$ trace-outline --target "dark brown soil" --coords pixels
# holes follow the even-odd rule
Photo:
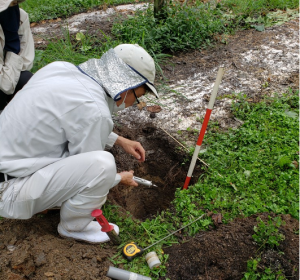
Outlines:
[[[209,232],[201,232],[187,242],[180,245],[176,245],[165,249],[165,253],[170,255],[168,265],[168,277],[173,280],[181,280],[185,279],[194,280],[238,280],[242,279],[243,275],[247,270],[247,260],[258,257],[262,260],[257,272],[264,272],[265,268],[272,268],[280,271],[289,279],[298,279],[299,263],[299,251],[298,253],[299,237],[294,233],[299,229],[298,221],[287,215],[280,216],[287,224],[280,228],[280,232],[285,235],[285,239],[276,250],[268,248],[262,251],[252,238],[254,232],[253,228],[257,223],[257,217],[260,217],[266,223],[270,214],[266,214],[254,215],[250,217],[237,219],[230,223],[219,227]]]
[[[4,219],[0,221],[0,280],[80,280],[109,279],[105,276],[108,268],[112,263],[110,258],[121,250],[110,243],[99,245],[91,245],[61,238],[56,231],[59,218],[59,211],[49,211],[46,215],[38,214],[28,220],[20,221]],[[298,237],[296,233],[299,229],[298,220],[286,215],[281,217],[287,222],[280,230],[286,237],[277,250],[268,249],[261,252],[252,238],[257,216],[236,219],[228,224],[223,224],[206,232],[201,232],[191,239],[181,238],[177,239],[181,244],[163,249],[170,256],[167,264],[168,278],[172,280],[202,280],[229,280],[241,279],[247,268],[247,261],[260,254],[262,261],[259,271],[263,271],[265,267],[275,267],[282,270],[289,279],[298,279],[299,264]],[[134,169],[136,176],[153,181],[159,188],[141,186],[134,188],[118,185],[109,193],[109,203],[119,205],[122,212],[128,211],[137,219],[143,220],[150,218],[170,206],[175,190],[182,187],[187,173],[188,164],[182,165],[187,156],[173,139],[168,136],[164,131],[148,125],[139,125],[137,120],[132,123],[130,128],[119,120],[114,130],[125,137],[141,142],[146,151],[146,162],[142,164],[137,162],[118,148],[114,148],[110,151],[115,155],[118,171]],[[239,57],[244,51],[255,48],[278,33],[295,29],[295,23],[291,24],[287,23],[279,32],[275,27],[269,35],[251,30],[239,32],[230,38],[227,45],[219,44],[216,48],[177,54],[163,66],[164,73],[170,83],[190,76],[200,71],[207,71],[219,65],[217,61],[228,60],[235,69],[243,69],[243,65],[239,64]],[[37,25],[41,27],[46,27],[47,33],[35,36],[36,47],[40,49],[44,48],[52,34],[59,37],[60,27],[54,27],[54,21],[45,21]],[[288,79],[280,80],[270,75],[270,87],[261,89],[261,93],[284,85],[294,88],[299,86],[299,73],[294,73]],[[101,23],[83,22],[82,27],[98,37],[99,27],[108,35],[113,22],[106,20]],[[200,167],[194,171],[195,179],[201,172]],[[253,68],[253,72],[260,80],[260,72]],[[263,220],[267,220],[267,214],[260,214]],[[181,232],[177,237],[183,237]],[[254,98],[260,98],[255,94]]]
[[[103,245],[93,245],[82,243],[72,240],[62,239],[58,234],[56,228],[59,221],[59,211],[50,211],[45,215],[37,215],[29,220],[22,221],[8,220],[0,220],[0,280],[23,280],[27,279],[40,280],[57,280],[110,279],[105,277],[108,267],[114,264],[108,259],[120,251],[111,242]],[[236,280],[241,279],[247,267],[247,260],[260,256],[262,261],[258,271],[262,271],[267,267],[272,267],[282,271],[289,279],[298,280],[299,262],[299,255],[298,251],[299,237],[296,233],[299,229],[298,221],[287,215],[280,216],[287,224],[279,229],[286,238],[276,250],[268,249],[261,251],[251,237],[254,233],[253,228],[257,223],[256,219],[259,215],[264,222],[270,214],[262,214],[244,218],[239,218],[226,225],[220,225],[219,227],[206,232],[201,232],[192,238],[179,245],[174,245],[163,250],[170,256],[167,266],[169,279],[176,280],[188,279],[193,280],[199,279],[208,280],[220,279],[225,280],[229,279]]]
[[[150,218],[168,207],[174,198],[175,189],[182,188],[187,174],[187,170],[188,166],[183,167],[184,160],[187,159],[187,155],[178,148],[178,144],[171,139],[165,132],[156,129],[152,127],[145,127],[138,129],[129,129],[120,125],[114,130],[119,134],[129,139],[141,142],[146,152],[146,163],[139,163],[133,159],[129,160],[127,155],[122,149],[117,147],[111,150],[116,159],[118,171],[129,170],[134,170],[134,175],[151,181],[159,187],[153,187],[139,186],[139,188],[120,185],[115,187],[111,192],[109,198],[126,209],[136,218],[142,220]],[[194,178],[200,175],[200,170],[196,168],[194,174]]]

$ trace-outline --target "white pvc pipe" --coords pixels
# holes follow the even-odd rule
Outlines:
[[[225,70],[224,68],[219,68],[214,86],[212,92],[208,106],[202,126],[200,132],[196,146],[193,156],[191,161],[186,179],[184,184],[183,189],[187,189],[194,170],[194,169],[198,156],[202,143],[206,130],[210,117],[215,101],[220,83]]]
[[[110,266],[106,276],[117,280],[152,280],[151,278],[135,273],[120,269]]]

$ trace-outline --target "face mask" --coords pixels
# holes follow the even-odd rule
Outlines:
[[[125,100],[127,96],[128,91],[127,91],[122,103],[118,106],[117,106],[116,102],[114,102],[113,111],[115,113],[122,110],[126,108]]]

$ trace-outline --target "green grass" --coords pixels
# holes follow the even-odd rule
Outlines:
[[[238,29],[245,28],[255,28],[260,31],[263,31],[265,27],[276,24],[280,24],[298,16],[298,10],[288,10],[286,9],[295,9],[299,6],[295,0],[275,1],[237,1],[222,1],[217,4],[213,0],[207,3],[197,0],[191,5],[183,5],[177,1],[165,7],[167,16],[166,20],[158,20],[154,18],[151,5],[146,11],[139,11],[133,16],[128,16],[127,20],[116,21],[113,27],[113,35],[120,41],[131,43],[137,43],[153,53],[172,52],[172,53],[189,49],[202,49],[213,44],[220,34],[231,33]],[[287,10],[282,12],[281,11],[273,12],[279,9]]]
[[[264,212],[280,214],[289,214],[298,220],[299,214],[299,198],[298,194],[299,186],[299,172],[295,165],[298,161],[298,141],[299,127],[298,117],[299,113],[298,104],[299,100],[298,92],[289,91],[289,93],[271,98],[267,98],[262,102],[255,104],[247,102],[243,93],[237,96],[237,102],[232,105],[232,110],[235,116],[245,122],[240,128],[217,134],[213,128],[208,130],[203,143],[206,147],[206,152],[201,154],[201,158],[210,166],[195,185],[184,191],[180,189],[177,190],[175,199],[172,203],[175,208],[175,212],[165,211],[152,220],[147,220],[143,222],[137,221],[128,216],[122,218],[118,213],[117,209],[107,204],[104,208],[105,215],[118,224],[122,230],[121,235],[124,242],[119,249],[129,241],[136,241],[141,247],[146,247],[157,240],[164,237],[169,233],[187,224],[207,211],[223,214],[225,224],[239,216],[247,217],[253,214]],[[166,272],[165,267],[168,257],[162,253],[162,246],[168,246],[176,242],[176,238],[173,236],[150,249],[156,251],[163,262],[163,266],[157,271],[150,271],[142,255],[129,264],[119,253],[112,259],[115,265],[124,264],[124,268],[157,279],[159,275],[164,276]],[[202,230],[207,230],[209,225],[214,225],[210,218],[205,217],[182,231],[186,234],[193,235]],[[269,229],[262,232],[268,235],[263,237],[261,232],[262,224],[258,224],[255,238],[260,237],[267,241],[261,241],[272,245],[276,228],[271,228],[271,223],[264,227]],[[264,275],[265,279],[277,279],[275,274],[280,272],[272,272],[267,269]],[[263,275],[253,271],[258,278]]]
[[[197,0],[192,6],[175,3],[167,6],[168,16],[166,20],[157,21],[153,15],[153,7],[151,6],[144,11],[138,10],[134,16],[129,16],[126,20],[116,17],[113,26],[111,36],[105,35],[100,39],[96,37],[91,37],[88,34],[76,37],[84,39],[77,40],[66,31],[63,39],[58,40],[52,39],[45,51],[37,50],[36,55],[36,62],[34,66],[33,73],[43,66],[51,62],[59,60],[64,60],[76,64],[83,62],[92,57],[98,58],[106,51],[121,43],[137,43],[146,49],[152,56],[156,62],[158,72],[163,74],[158,63],[167,57],[165,53],[204,48],[213,44],[217,38],[222,38],[222,34],[230,33],[239,28],[255,28],[262,31],[266,27],[275,24],[280,24],[298,16],[298,11],[288,9],[297,7],[295,1],[289,0],[273,2],[259,1],[223,1],[217,5],[212,5],[210,2],[205,4]],[[30,0],[21,3],[27,11],[31,12],[37,16],[38,13],[31,9]],[[58,2],[53,1],[49,1],[49,11],[55,10]],[[43,11],[45,7],[42,1],[41,6],[34,5],[34,8]],[[82,1],[86,6],[97,2]],[[277,8],[286,9],[286,11],[273,11]],[[226,43],[226,39],[221,39],[221,42]],[[63,9],[64,12],[68,12],[68,9]],[[267,9],[269,13],[264,12]],[[70,6],[73,1],[69,2]]]
[[[175,202],[178,209],[184,213],[191,210],[180,202],[188,196],[190,201],[205,209],[221,211],[229,219],[238,215],[248,216],[260,212],[273,212],[279,214],[291,214],[294,218],[298,218],[298,170],[292,162],[298,162],[298,98],[295,92],[290,95],[256,104],[250,104],[243,99],[233,105],[233,111],[237,118],[245,122],[238,130],[227,133],[214,133],[214,131],[208,131],[203,143],[207,148],[206,152],[201,155],[203,160],[210,165],[207,175],[200,179],[198,183],[186,193],[181,191]]]
[[[90,9],[96,8],[104,5],[106,6],[113,5],[117,5],[130,3],[133,1],[127,0],[75,0],[27,0],[20,5],[21,9],[22,7],[27,13],[28,11],[29,17],[31,22],[37,22],[43,20],[52,19],[62,17],[67,17],[77,13],[84,12]]]
[[[285,280],[289,279],[284,274],[282,270],[274,270],[274,268],[269,267],[265,268],[263,272],[258,271],[261,266],[260,262],[262,258],[254,258],[256,259],[252,259],[247,262],[247,270],[242,279],[243,280]]]
[[[265,27],[277,24],[281,24],[293,18],[298,17],[298,1],[292,0],[260,0],[256,1],[232,0],[224,0],[216,4],[216,0],[204,3],[199,0],[195,0],[192,4],[182,4],[178,2],[172,2],[165,6],[165,12],[167,16],[165,20],[158,20],[153,17],[153,6],[151,5],[145,10],[136,12],[135,15],[130,15],[125,19],[116,17],[112,32],[112,37],[108,38],[108,42],[137,43],[146,49],[153,56],[161,54],[165,52],[174,52],[192,49],[200,49],[212,45],[223,33],[231,33],[238,29],[245,28],[255,28],[260,31],[263,31]],[[60,17],[64,17],[103,5],[116,5],[131,2],[128,0],[108,0],[104,1],[94,0],[52,0],[48,1],[42,0],[27,0],[21,4],[21,7],[26,10],[29,14],[31,22]],[[100,53],[107,49],[107,43],[99,41],[95,38],[90,47],[97,47]],[[225,39],[220,41],[226,43]]]
[[[242,280],[284,280],[288,279],[284,274],[281,265],[276,265],[272,264],[272,260],[267,266],[261,263],[263,253],[271,249],[276,249],[285,238],[285,237],[280,231],[280,226],[286,223],[280,219],[282,218],[279,216],[272,218],[268,215],[268,221],[264,222],[262,220],[259,216],[257,219],[257,225],[253,229],[255,233],[252,237],[259,247],[255,254],[247,263],[247,270],[244,274]]]
[[[152,6],[145,11],[137,11],[135,15],[130,17],[125,21],[116,22],[113,27],[113,35],[120,41],[138,43],[149,51],[155,53],[159,53],[171,51],[174,52],[189,49],[197,49],[210,44],[214,34],[218,33],[222,33],[226,31],[224,25],[226,21],[222,18],[219,9],[212,8],[208,5],[201,2],[197,2],[192,6],[183,6],[179,3],[175,3],[167,8],[168,16],[165,20],[157,21],[153,16]]]

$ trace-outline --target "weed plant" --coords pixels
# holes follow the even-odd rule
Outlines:
[[[269,215],[267,223],[264,223],[260,217],[257,218],[258,225],[253,227],[255,234],[251,236],[260,247],[256,252],[257,256],[248,260],[247,265],[247,270],[244,274],[242,280],[262,280],[260,279],[269,280],[287,280],[280,266],[270,263],[268,267],[260,263],[262,258],[261,255],[264,250],[268,250],[275,247],[279,246],[279,243],[285,239],[285,236],[281,233],[279,231],[280,226],[286,223],[280,219],[282,218],[279,216],[272,218]]]
[[[247,271],[244,275],[242,279],[243,280],[285,280],[289,279],[285,276],[281,270],[277,270],[277,271],[270,267],[265,268],[264,271],[260,272],[257,270],[259,270],[261,258],[254,258],[256,259],[252,259],[247,262]]]
[[[220,16],[221,14],[218,9],[212,8],[209,4],[205,4],[200,1],[196,1],[193,6],[182,5],[178,2],[173,2],[167,6],[166,10],[167,18],[164,20],[156,20],[153,15],[153,10],[151,6],[146,10],[141,10],[136,12],[135,16],[131,16],[127,19],[114,24],[112,31],[116,38],[121,41],[139,44],[149,51],[156,53],[160,53],[168,51],[174,52],[189,49],[195,49],[211,44],[211,39],[215,33],[221,33],[225,31],[224,26],[225,22]]]
[[[229,9],[234,14],[239,15],[237,14],[242,14],[246,16],[256,16],[262,14],[262,15],[268,13],[269,11],[273,11],[277,9],[283,10],[290,9],[295,9],[300,6],[299,5],[299,1],[297,0],[254,0],[256,1],[250,0],[223,0],[222,2],[222,6]]]
[[[121,42],[114,40],[114,41],[109,37],[103,34],[105,36],[101,41],[97,38],[81,33],[76,34],[71,36],[65,28],[63,38],[50,41],[45,50],[36,50],[35,57],[34,66],[32,72],[34,73],[41,68],[52,62],[57,61],[66,61],[77,65],[86,61],[93,58],[100,58],[104,52],[111,48],[113,48]]]
[[[138,43],[150,52],[155,53],[171,52],[172,53],[189,49],[197,49],[204,48],[212,44],[220,34],[231,33],[235,30],[241,28],[249,28],[253,27],[262,32],[265,27],[275,24],[280,24],[298,16],[298,10],[293,10],[282,13],[278,12],[268,13],[277,9],[289,9],[298,7],[298,3],[294,0],[280,1],[269,1],[265,0],[255,1],[242,1],[234,0],[223,1],[215,5],[213,0],[207,3],[197,0],[191,5],[182,4],[179,2],[171,1],[167,4],[164,12],[167,16],[165,20],[158,20],[154,18],[152,5],[145,10],[137,11],[134,16],[129,16],[126,20],[122,19],[114,23],[112,31],[113,35],[120,41],[130,43]],[[226,43],[223,39],[221,42]]]
[[[21,7],[29,13],[30,21],[32,22],[36,22],[47,19],[51,19],[61,17],[65,17],[94,8],[101,6],[117,5],[129,3],[133,2],[129,0],[71,0],[28,0],[20,4]],[[224,11],[222,13],[228,16],[224,18],[236,18],[257,17],[260,15],[264,16],[271,11],[280,10],[295,9],[299,7],[299,2],[295,0],[255,0],[257,1],[249,0],[224,0],[215,5],[215,1],[209,1],[208,7],[212,7],[207,12],[206,18],[214,19],[215,8],[221,10],[216,12]],[[184,13],[179,22],[186,17],[187,19],[192,21],[197,20],[197,14],[199,11],[199,5],[200,1],[192,1],[190,10],[187,6],[188,1],[187,0],[184,6],[175,1],[170,1],[167,5],[167,12],[171,17],[174,16],[174,11],[179,10],[179,14]],[[153,13],[152,11],[151,16],[152,18]]]
[[[281,216],[275,217],[273,220],[269,215],[269,220],[265,224],[259,217],[257,218],[258,224],[254,228],[255,234],[253,235],[252,236],[256,243],[260,245],[260,248],[268,246],[268,247],[273,248],[279,246],[279,243],[283,240],[284,240],[285,236],[279,232],[279,229],[283,222],[280,217]]]
[[[109,41],[114,40],[125,43],[138,43],[151,53],[151,55],[160,55],[165,52],[175,52],[190,49],[200,49],[212,44],[219,35],[219,34],[230,33],[240,27],[249,28],[253,27],[262,32],[265,26],[282,23],[298,15],[298,11],[288,11],[284,14],[275,12],[269,13],[278,9],[286,10],[289,9],[295,9],[299,6],[298,1],[292,0],[263,0],[253,1],[249,0],[245,1],[241,0],[225,0],[216,4],[214,0],[206,3],[199,0],[195,0],[191,5],[183,4],[178,1],[170,1],[166,4],[164,12],[167,16],[165,20],[158,20],[154,18],[153,6],[150,4],[146,10],[138,10],[133,16],[129,16],[126,20],[122,18],[116,21],[113,26],[112,33],[114,37],[109,39]],[[103,2],[99,0],[27,0],[20,5],[29,13],[31,23],[32,22],[60,17],[66,17],[79,12],[102,5],[116,5],[131,2],[128,0],[106,0]],[[226,43],[226,40],[220,40]]]

